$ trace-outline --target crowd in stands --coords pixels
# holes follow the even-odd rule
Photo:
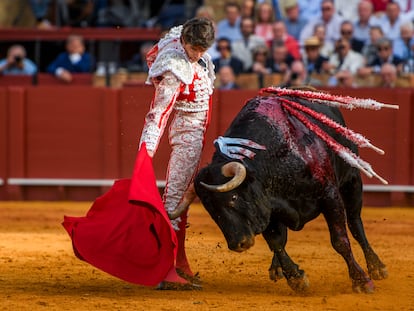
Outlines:
[[[126,0],[28,0],[36,18],[38,28],[63,27],[159,27],[166,30],[194,16],[210,18],[216,23],[216,41],[208,52],[212,56],[217,76],[217,87],[221,89],[236,89],[242,87],[236,82],[241,75],[253,74],[259,77],[275,74],[280,75],[280,85],[292,85],[307,84],[315,86],[336,86],[359,87],[374,76],[379,78],[377,84],[386,87],[398,86],[398,77],[414,74],[414,0],[346,0],[229,0],[224,2],[220,18],[216,18],[216,12],[207,1],[179,1],[169,0],[148,1]],[[69,83],[71,72],[94,72],[97,68],[92,56],[85,49],[85,45],[81,37],[75,35],[67,39],[66,48],[47,68],[48,72]],[[23,45],[12,45],[0,63],[0,74],[34,74],[38,68],[27,58]],[[145,55],[155,42],[142,42],[133,57],[116,65],[132,72],[147,72]]]

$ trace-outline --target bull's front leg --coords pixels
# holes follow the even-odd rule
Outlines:
[[[294,263],[285,250],[285,246],[287,241],[287,230],[286,226],[273,220],[267,229],[263,232],[263,236],[267,242],[270,248],[274,253],[271,265],[269,269],[269,276],[271,280],[276,281],[281,278],[285,277],[290,287],[297,292],[304,292],[309,286],[309,281],[304,271],[300,269],[298,265]]]
[[[363,292],[370,293],[374,292],[374,285],[372,281],[356,261],[353,255],[346,229],[346,218],[341,198],[336,199],[328,200],[324,201],[323,213],[329,228],[331,239],[331,243],[334,248],[344,259],[348,267],[350,277],[352,280],[352,287],[355,292]]]

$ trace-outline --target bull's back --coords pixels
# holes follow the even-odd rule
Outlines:
[[[263,178],[272,182],[272,188],[275,184],[296,189],[293,193],[300,191],[301,185],[305,188],[313,186],[317,187],[328,182],[334,183],[348,179],[349,170],[354,170],[333,152],[320,137],[284,108],[278,97],[274,96],[263,97],[259,96],[248,101],[234,120],[224,136],[246,138],[266,147],[266,151],[258,151],[254,159],[246,159],[254,168],[261,171],[260,176],[264,174],[270,175]],[[339,109],[319,104],[315,104],[303,99],[288,98],[319,113],[323,114],[341,125],[345,125],[345,121]],[[352,150],[356,150],[356,146],[344,138],[333,129],[308,116],[309,121],[319,127],[336,141]],[[289,189],[281,189],[282,192]],[[289,181],[295,184],[290,185]]]

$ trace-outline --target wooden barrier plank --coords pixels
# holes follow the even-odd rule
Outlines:
[[[103,97],[104,93],[102,89],[98,88],[75,86],[70,88],[57,86],[43,87],[31,87],[27,89],[27,121],[25,125],[26,133],[26,177],[69,178],[103,178],[103,160],[104,146],[103,138],[104,128]]]
[[[27,154],[26,143],[26,133],[25,129],[26,117],[25,88],[21,87],[10,87],[8,90],[8,112],[7,116],[8,120],[8,132],[9,134],[7,148],[8,151],[7,158],[8,176],[12,177],[25,177],[27,167],[26,164]],[[22,189],[18,186],[8,186],[7,189],[9,199],[18,200],[22,199],[23,197]]]
[[[7,146],[8,134],[7,98],[7,89],[1,86],[0,91],[0,200],[3,200],[7,198],[7,194],[6,189],[5,182],[8,176],[7,167]]]

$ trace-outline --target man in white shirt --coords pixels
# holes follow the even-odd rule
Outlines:
[[[335,8],[333,0],[323,0],[321,4],[321,16],[318,18],[309,21],[308,23],[302,31],[300,37],[300,41],[303,45],[304,41],[312,35],[316,24],[323,23],[326,29],[326,35],[325,40],[334,43],[340,36],[340,28],[343,18],[335,12]]]

